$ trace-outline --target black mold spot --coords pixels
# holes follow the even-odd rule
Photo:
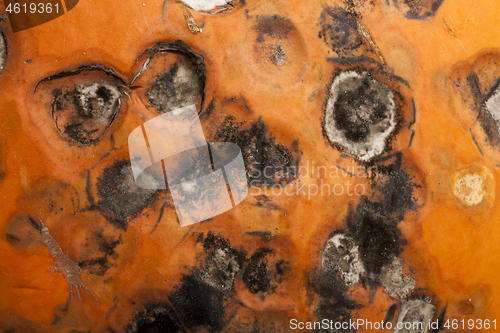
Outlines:
[[[356,236],[359,246],[360,257],[369,276],[371,275],[379,276],[383,266],[390,264],[393,258],[398,256],[402,250],[399,238],[400,232],[395,221],[383,215],[378,214],[371,208],[369,202],[359,204],[356,214],[357,225]]]
[[[244,259],[244,253],[237,251],[230,246],[229,241],[219,236],[209,233],[203,241],[203,244],[205,259],[204,267],[199,270],[198,277],[204,282],[215,288],[222,290],[231,290],[233,286],[234,277],[241,271]]]
[[[98,179],[97,187],[100,200],[99,203],[106,211],[113,213],[122,226],[124,226],[128,216],[140,213],[152,200],[156,190],[143,189],[137,186],[134,179],[129,161],[120,161],[105,170],[101,178]]]
[[[398,307],[396,304],[394,304],[389,307],[389,308],[384,319],[384,322],[392,322],[392,321],[394,318],[396,311]]]
[[[272,253],[272,251],[268,249],[260,249],[251,257],[248,265],[243,274],[243,279],[245,286],[249,289],[251,293],[265,292],[270,290],[272,288],[271,283],[271,279],[268,275],[267,263],[268,264],[266,256],[268,253]]]
[[[391,112],[380,96],[381,92],[379,87],[375,86],[374,81],[367,77],[363,77],[359,85],[352,90],[346,90],[338,96],[334,104],[335,111],[333,115],[336,125],[339,130],[344,132],[346,138],[354,142],[365,141],[373,126],[389,118]],[[389,126],[389,124],[383,124],[381,131],[385,131]]]
[[[360,48],[363,44],[363,40],[357,29],[357,22],[354,16],[342,8],[338,7],[332,8],[324,8],[321,14],[318,24],[321,28],[319,35],[329,47],[341,57],[350,57],[359,56],[360,52]]]
[[[193,276],[185,276],[180,286],[171,294],[170,299],[173,306],[188,329],[195,331],[206,329],[210,332],[219,332],[223,327],[223,323],[225,311],[224,304],[224,298],[222,292],[206,284],[201,282]]]
[[[388,166],[377,165],[377,179],[373,180],[372,186],[374,193],[372,199],[363,196],[355,211],[350,211],[346,221],[351,233],[357,241],[362,261],[369,277],[375,280],[379,276],[383,266],[390,264],[392,260],[400,254],[404,241],[400,239],[401,233],[396,224],[404,218],[405,212],[418,209],[414,195],[414,189],[420,186],[413,182],[411,178],[401,167],[400,155],[398,154],[395,160],[390,162]]]
[[[394,98],[394,94],[387,85],[373,78],[370,72],[364,72],[360,74],[353,70],[340,72],[334,79],[331,85],[325,111],[324,128],[324,135],[331,143],[345,148],[359,160],[366,161],[382,153],[386,148],[387,140],[397,127],[397,110]]]
[[[222,141],[231,142],[236,144],[241,148],[250,184],[260,184],[268,186],[278,183],[288,183],[296,179],[300,155],[297,146],[297,141],[292,147],[288,148],[276,143],[274,138],[268,133],[265,125],[260,119],[256,122],[248,129],[241,129],[242,124],[234,124],[232,117],[227,117],[223,123],[217,131],[217,137]]]
[[[265,248],[259,248],[251,257],[248,262],[248,264],[243,273],[243,282],[250,292],[254,294],[261,292],[266,292],[270,293],[274,292],[278,284],[282,282],[284,276],[289,270],[289,263],[282,260],[275,260],[271,257],[274,253],[271,249]]]
[[[408,11],[406,13],[407,18],[412,19],[425,19],[431,17],[433,17],[441,5],[445,0],[414,0],[410,1],[404,0],[393,0],[398,7],[403,8]]]
[[[134,317],[133,322],[126,327],[126,333],[161,333],[170,332],[174,333],[187,332],[182,327],[180,322],[176,318],[175,312],[169,305],[156,303],[148,303],[143,310]]]
[[[195,64],[188,60],[173,64],[169,72],[158,75],[155,84],[149,88],[146,94],[151,105],[155,106],[159,112],[166,112],[192,104],[197,104],[202,100],[204,86],[199,75]]]
[[[309,287],[320,297],[319,304],[316,310],[317,318],[327,318],[336,322],[348,322],[351,318],[351,312],[360,307],[354,300],[350,299],[347,293],[347,288],[344,283],[340,280],[338,276],[333,276],[314,272],[312,277],[308,282]],[[345,329],[338,332],[355,332],[355,330]],[[316,332],[325,332],[320,330],[316,330]]]

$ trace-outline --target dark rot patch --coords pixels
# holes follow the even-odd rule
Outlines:
[[[255,185],[259,184],[268,186],[278,183],[288,183],[296,179],[300,155],[297,142],[291,147],[286,147],[275,142],[275,138],[268,133],[266,126],[260,119],[253,124],[251,128],[243,129],[241,124],[235,124],[233,117],[227,117],[217,131],[217,140],[235,143],[241,148],[244,161],[247,172],[247,177],[250,184]]]
[[[189,275],[184,277],[180,285],[170,296],[170,300],[173,306],[188,329],[195,331],[205,330],[209,332],[218,332],[223,328],[225,311],[224,302],[224,294],[220,291],[200,281],[193,276]]]
[[[127,161],[120,161],[105,170],[103,174],[98,180],[97,186],[99,197],[99,204],[107,211],[113,214],[123,227],[128,217],[137,215],[151,202],[156,191],[155,190],[143,189],[137,186],[134,180],[130,163]]]
[[[198,273],[197,275],[200,280],[217,289],[227,291],[232,289],[234,280],[237,274],[241,271],[244,260],[244,255],[243,253],[232,248],[228,240],[210,233],[203,239],[204,257],[204,262],[201,268],[197,268]]]
[[[268,249],[259,249],[250,259],[250,261],[243,274],[243,279],[245,286],[249,289],[251,293],[266,292],[271,290],[271,279],[268,273],[267,267],[268,263],[266,255],[272,251]]]
[[[148,57],[137,75],[133,79],[131,84],[133,89],[137,90],[138,94],[145,105],[154,109],[160,113],[168,112],[182,107],[194,104],[200,112],[203,108],[206,73],[203,56],[197,54],[181,42],[169,42],[165,43],[159,43],[145,53]]]
[[[289,37],[291,33],[295,30],[294,24],[287,19],[277,15],[268,17],[258,17],[256,25],[256,30],[258,33],[257,42],[262,43],[266,38],[285,39]]]
[[[330,8],[323,8],[318,24],[320,28],[319,37],[323,39],[326,44],[341,58],[347,58],[358,57],[367,51],[366,47],[363,47],[363,39],[361,35],[358,31],[358,25],[355,17],[351,13],[340,7]]]
[[[319,319],[327,318],[336,322],[348,322],[352,317],[350,313],[360,307],[354,300],[350,299],[347,293],[347,288],[338,275],[334,276],[328,275],[321,272],[313,272],[311,278],[308,282],[308,286],[319,296],[318,304],[315,313]],[[355,332],[348,328],[340,332]]]
[[[402,220],[407,212],[418,210],[417,197],[415,190],[422,186],[415,183],[412,178],[402,167],[400,154],[396,154],[394,158],[389,160],[384,165],[381,160],[377,168],[376,178],[372,180],[373,195],[369,198],[363,196],[355,211],[351,210],[346,221],[351,234],[359,246],[360,257],[369,278],[376,281],[383,267],[390,264],[401,252],[405,241],[401,239],[401,233],[397,224]]]
[[[250,258],[242,276],[244,284],[249,291],[254,294],[261,292],[272,293],[276,290],[277,285],[283,281],[284,276],[289,270],[289,264],[282,260],[277,259],[274,254],[274,251],[268,248],[259,248]]]
[[[395,4],[403,11],[407,13],[405,14],[407,18],[412,19],[425,19],[429,17],[433,17],[441,5],[445,0],[417,0],[413,1],[401,0],[394,0]]]
[[[62,137],[83,145],[91,144],[98,141],[113,122],[120,109],[122,94],[119,87],[124,86],[124,82],[111,70],[99,65],[82,66],[73,71],[59,73],[44,79],[37,84],[35,95],[39,102],[48,106],[52,117]]]
[[[175,311],[168,304],[152,303],[148,303],[142,311],[136,314],[131,324],[126,327],[126,333],[163,333],[168,332],[177,333],[186,332],[186,330],[182,328],[181,324],[176,317]]]
[[[392,90],[384,83],[373,78],[369,72],[364,72],[360,74],[355,71],[345,71],[339,73],[335,78],[330,88],[329,95],[326,106],[324,125],[324,132],[329,141],[344,147],[359,160],[366,161],[382,153],[386,148],[386,140],[396,128],[397,122],[397,109]]]
[[[418,208],[416,196],[414,194],[414,189],[422,187],[414,182],[410,175],[398,167],[392,171],[388,177],[384,177],[373,184],[373,188],[377,188],[374,195],[375,201],[373,207],[379,212],[389,216],[398,221],[403,219],[405,213],[412,210],[414,211]]]
[[[397,257],[402,250],[400,242],[400,232],[395,221],[372,210],[369,202],[363,202],[358,207],[356,214],[357,225],[356,236],[359,246],[359,251],[361,259],[369,277],[379,276],[382,268],[382,267],[391,263],[394,257]]]

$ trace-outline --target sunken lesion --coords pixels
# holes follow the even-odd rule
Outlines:
[[[130,85],[132,90],[137,90],[146,106],[153,108],[159,113],[163,113],[194,104],[198,110],[202,110],[205,96],[206,70],[203,56],[195,52],[181,41],[158,43],[152,48],[143,53],[139,58],[147,56],[141,68],[132,80]]]
[[[385,142],[387,138],[396,128],[396,115],[397,111],[393,93],[386,84],[375,79],[367,72],[346,71],[340,73],[334,80],[330,88],[326,109],[324,130],[329,140],[345,146],[348,152],[354,155],[361,160],[366,161],[383,152],[385,148]]]
[[[406,140],[410,131],[406,131],[403,135],[398,135],[405,126],[411,127],[410,116],[411,103],[409,99],[410,94],[404,81],[385,72],[382,65],[371,61],[339,66],[334,72],[332,82],[329,87],[322,124],[324,138],[342,153],[347,153],[358,161],[365,164],[378,158],[391,150],[393,140]]]
[[[203,94],[203,85],[196,69],[193,64],[186,60],[181,61],[173,65],[169,71],[158,75],[154,84],[148,89],[146,94],[150,104],[156,108],[161,113],[167,112],[185,106],[193,104],[199,104]]]
[[[125,82],[112,70],[101,65],[86,65],[71,71],[61,72],[45,78],[38,83],[35,89],[35,96],[50,108],[50,114],[62,138],[80,145],[89,145],[97,143],[114,121],[121,108],[121,101],[125,87]]]

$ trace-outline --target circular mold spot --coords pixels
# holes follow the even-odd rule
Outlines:
[[[452,178],[453,180],[453,194],[462,202],[468,206],[475,206],[481,204],[492,190],[493,177],[490,171],[485,166],[480,170],[476,171],[470,170],[460,171],[454,174]]]
[[[345,71],[336,76],[331,85],[325,111],[324,132],[331,143],[344,147],[347,151],[361,161],[367,161],[383,152],[386,146],[386,140],[396,127],[396,115],[397,109],[394,99],[394,94],[387,85],[371,77],[368,72],[358,73],[354,71]]]

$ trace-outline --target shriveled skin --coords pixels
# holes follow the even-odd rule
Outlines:
[[[500,79],[497,19],[500,9],[496,1],[445,0],[412,2],[394,1],[239,1],[217,13],[198,12],[174,1],[82,0],[68,14],[42,25],[13,34],[7,22],[0,22],[7,45],[7,59],[0,77],[0,166],[2,201],[0,208],[0,330],[10,332],[207,332],[287,332],[291,321],[346,321],[359,319],[396,324],[416,314],[425,320],[500,319],[499,193],[500,133],[500,92],[495,93]],[[154,191],[137,188],[131,173],[127,139],[132,130],[146,121],[184,103],[196,104],[207,141],[234,142],[240,146],[247,168],[250,195],[236,207],[205,222],[181,228],[169,190]],[[321,193],[322,185],[340,191]],[[193,20],[202,31],[193,30]],[[360,326],[358,332],[373,331]]]

